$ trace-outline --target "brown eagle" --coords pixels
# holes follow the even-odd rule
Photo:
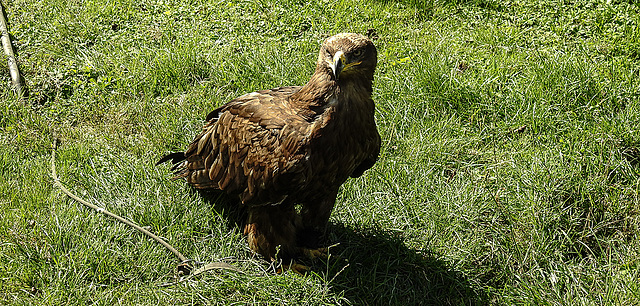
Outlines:
[[[191,185],[199,189],[219,190],[239,197],[241,205],[247,211],[244,229],[250,249],[270,260],[275,260],[278,250],[280,258],[311,257],[326,255],[326,249],[313,249],[315,243],[323,234],[335,202],[339,187],[350,177],[358,177],[374,165],[378,157],[381,141],[374,119],[374,103],[371,98],[373,77],[377,61],[377,51],[372,42],[363,35],[342,33],[326,39],[321,46],[315,71],[307,85],[275,88],[246,94],[231,101],[209,113],[202,131],[193,141],[185,152],[171,153],[162,158],[157,164],[173,160],[176,178],[183,178]]]

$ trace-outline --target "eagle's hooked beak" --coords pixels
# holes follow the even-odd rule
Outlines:
[[[353,62],[348,62],[347,58],[346,57],[342,51],[337,51],[333,57],[333,61],[331,64],[331,68],[334,74],[336,80],[338,80],[340,75],[340,74],[354,66],[360,65],[363,61]]]
[[[333,62],[331,64],[331,68],[333,72],[334,76],[336,80],[338,79],[340,74],[345,67],[346,63],[346,57],[345,57],[343,52],[341,51],[337,51],[339,52],[336,52],[333,58]]]

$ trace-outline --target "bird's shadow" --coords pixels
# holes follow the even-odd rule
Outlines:
[[[331,223],[328,228],[330,240],[339,244],[329,249],[331,256],[327,262],[327,278],[331,279],[330,285],[334,291],[339,291],[350,301],[356,304],[425,305],[472,305],[487,304],[487,298],[484,294],[473,289],[470,283],[461,272],[455,271],[448,263],[429,251],[418,251],[407,247],[400,237],[381,231],[365,228],[351,228],[339,223]]]
[[[313,262],[302,262],[311,266],[312,271],[323,278],[334,293],[342,295],[353,304],[390,305],[476,305],[487,304],[487,297],[483,293],[473,289],[470,283],[461,272],[456,271],[445,261],[429,251],[420,251],[408,248],[401,238],[383,231],[366,228],[355,228],[331,222],[327,230],[327,245],[334,245],[329,248],[330,257],[326,260],[320,260]],[[241,229],[246,215],[244,211],[238,208],[237,199],[218,193],[198,191],[201,197],[227,220],[227,226]]]

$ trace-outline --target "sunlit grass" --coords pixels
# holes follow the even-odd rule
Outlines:
[[[638,6],[626,1],[384,1],[196,1],[187,5],[179,1],[50,1],[9,1],[5,6],[30,96],[20,101],[3,85],[0,95],[0,302],[20,304],[250,304],[550,304],[640,304],[639,272],[640,174],[640,38]],[[376,167],[344,184],[330,222],[331,259],[314,263],[310,275],[264,273],[268,265],[250,253],[240,229],[230,221],[223,200],[207,200],[180,183],[168,181],[168,169],[153,165],[164,152],[184,148],[199,131],[204,116],[215,107],[239,95],[259,89],[304,84],[313,71],[319,45],[330,34],[346,32],[375,33],[380,58],[374,86],[376,118],[384,144]],[[61,139],[57,163],[60,179],[78,195],[152,230],[191,258],[206,262],[234,256],[246,274],[214,271],[175,286],[158,286],[173,281],[176,260],[170,253],[138,233],[65,197],[51,182],[49,160],[54,136]],[[1,66],[0,77],[8,85],[8,69]]]

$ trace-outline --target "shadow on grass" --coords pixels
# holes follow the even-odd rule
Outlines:
[[[326,261],[307,262],[314,272],[324,276],[335,294],[342,295],[354,304],[389,305],[405,304],[410,305],[472,305],[487,304],[487,297],[473,290],[468,280],[459,272],[452,269],[445,261],[438,259],[437,255],[418,251],[408,248],[401,239],[387,233],[369,229],[355,229],[347,227],[340,223],[331,223],[328,228],[329,244],[338,244],[330,248],[330,258]],[[242,228],[245,215],[243,211],[236,206],[237,200],[226,195],[199,191],[200,196],[226,219],[227,226]]]
[[[487,303],[487,298],[472,289],[470,283],[460,272],[452,270],[445,261],[438,259],[436,255],[417,251],[406,247],[402,240],[387,233],[366,229],[353,229],[340,224],[330,224],[329,229],[331,240],[340,244],[330,249],[329,269],[327,278],[332,278],[330,285],[336,293],[342,292],[347,299],[355,304],[430,305],[475,305]]]
[[[245,210],[241,208],[240,203],[237,197],[231,196],[223,192],[215,191],[209,191],[190,188],[193,192],[198,194],[203,199],[206,204],[211,206],[218,213],[222,216],[225,221],[228,228],[239,228],[241,232],[244,227],[247,215]]]
[[[493,0],[443,0],[439,1],[433,0],[376,0],[379,2],[384,4],[399,3],[403,5],[415,7],[421,9],[432,10],[435,5],[467,6],[476,6],[482,8],[494,10],[502,10],[504,6],[501,1]]]

